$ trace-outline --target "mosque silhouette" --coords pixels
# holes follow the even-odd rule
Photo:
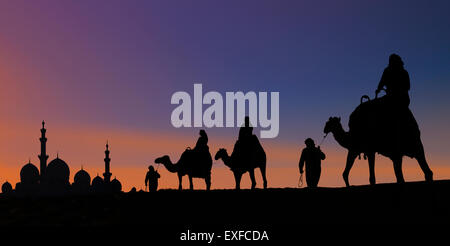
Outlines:
[[[30,161],[21,168],[20,173],[20,182],[16,184],[15,191],[9,182],[5,182],[2,186],[2,194],[30,195],[53,195],[76,194],[103,193],[118,193],[122,191],[122,186],[119,180],[115,178],[111,180],[112,173],[110,171],[109,143],[106,144],[105,156],[104,160],[105,164],[105,171],[103,174],[104,179],[98,175],[91,181],[91,176],[82,168],[74,175],[74,182],[70,185],[70,170],[68,164],[63,160],[59,158],[59,155],[47,165],[47,161],[49,157],[46,152],[46,144],[47,140],[46,136],[45,121],[42,122],[40,144],[41,142],[41,152],[39,156],[40,164],[40,170],[33,164]]]

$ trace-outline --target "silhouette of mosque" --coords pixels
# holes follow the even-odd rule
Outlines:
[[[48,156],[46,152],[46,146],[47,140],[46,136],[45,121],[42,122],[40,144],[41,142],[41,152],[39,156],[40,164],[40,170],[30,161],[21,168],[20,173],[20,182],[16,184],[15,191],[7,180],[2,186],[2,193],[6,194],[13,193],[20,195],[62,195],[72,193],[82,194],[93,193],[117,193],[122,191],[122,186],[119,180],[115,178],[111,181],[112,174],[110,171],[109,143],[106,144],[105,156],[104,160],[105,164],[105,171],[102,178],[97,175],[92,181],[92,185],[90,175],[83,168],[75,174],[74,181],[71,185],[69,181],[70,175],[70,170],[68,164],[63,160],[59,158],[59,155],[47,165]]]

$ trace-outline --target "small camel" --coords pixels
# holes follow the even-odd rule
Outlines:
[[[253,190],[256,186],[256,183],[254,171],[255,168],[259,168],[262,176],[264,189],[268,188],[267,187],[266,170],[266,155],[263,148],[255,135],[252,136],[253,142],[253,148],[249,148],[253,151],[250,153],[236,153],[241,146],[236,141],[235,147],[231,156],[228,155],[227,150],[223,148],[219,149],[215,156],[215,160],[222,159],[225,165],[229,167],[233,173],[235,178],[236,186],[236,190],[240,190],[240,184],[243,173],[249,172],[250,178],[252,183],[251,187]]]
[[[184,175],[188,175],[190,184],[190,189],[193,190],[194,189],[193,185],[192,178],[201,178],[205,179],[206,186],[207,190],[210,190],[211,183],[211,179],[212,159],[209,151],[205,152],[201,152],[194,150],[186,149],[181,156],[178,162],[174,164],[167,155],[160,157],[155,160],[155,163],[163,164],[169,172],[176,173],[178,174],[179,185],[178,189],[182,191],[182,178]]]

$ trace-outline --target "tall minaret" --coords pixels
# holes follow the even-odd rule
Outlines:
[[[110,173],[110,162],[111,160],[109,156],[110,153],[109,148],[108,141],[106,144],[105,156],[104,160],[105,164],[105,173],[103,174],[104,178],[104,182],[107,184],[111,183],[110,182],[110,179],[112,175],[112,173]]]
[[[46,131],[45,126],[45,122],[43,121],[42,123],[41,136],[40,140],[41,144],[41,154],[38,156],[40,160],[40,172],[41,178],[44,178],[46,173],[47,160],[49,156],[46,153],[46,145],[47,139],[45,136]]]

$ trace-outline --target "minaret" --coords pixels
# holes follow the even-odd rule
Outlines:
[[[40,174],[41,178],[44,178],[46,173],[47,160],[49,156],[46,153],[46,145],[47,139],[45,135],[46,131],[45,126],[45,122],[43,121],[42,123],[41,136],[40,140],[41,144],[41,154],[38,156],[40,160]]]
[[[103,174],[104,178],[105,185],[110,183],[110,179],[112,175],[112,173],[110,173],[110,162],[111,160],[109,156],[110,153],[109,148],[108,142],[107,142],[106,146],[104,162],[105,162],[105,173]]]

